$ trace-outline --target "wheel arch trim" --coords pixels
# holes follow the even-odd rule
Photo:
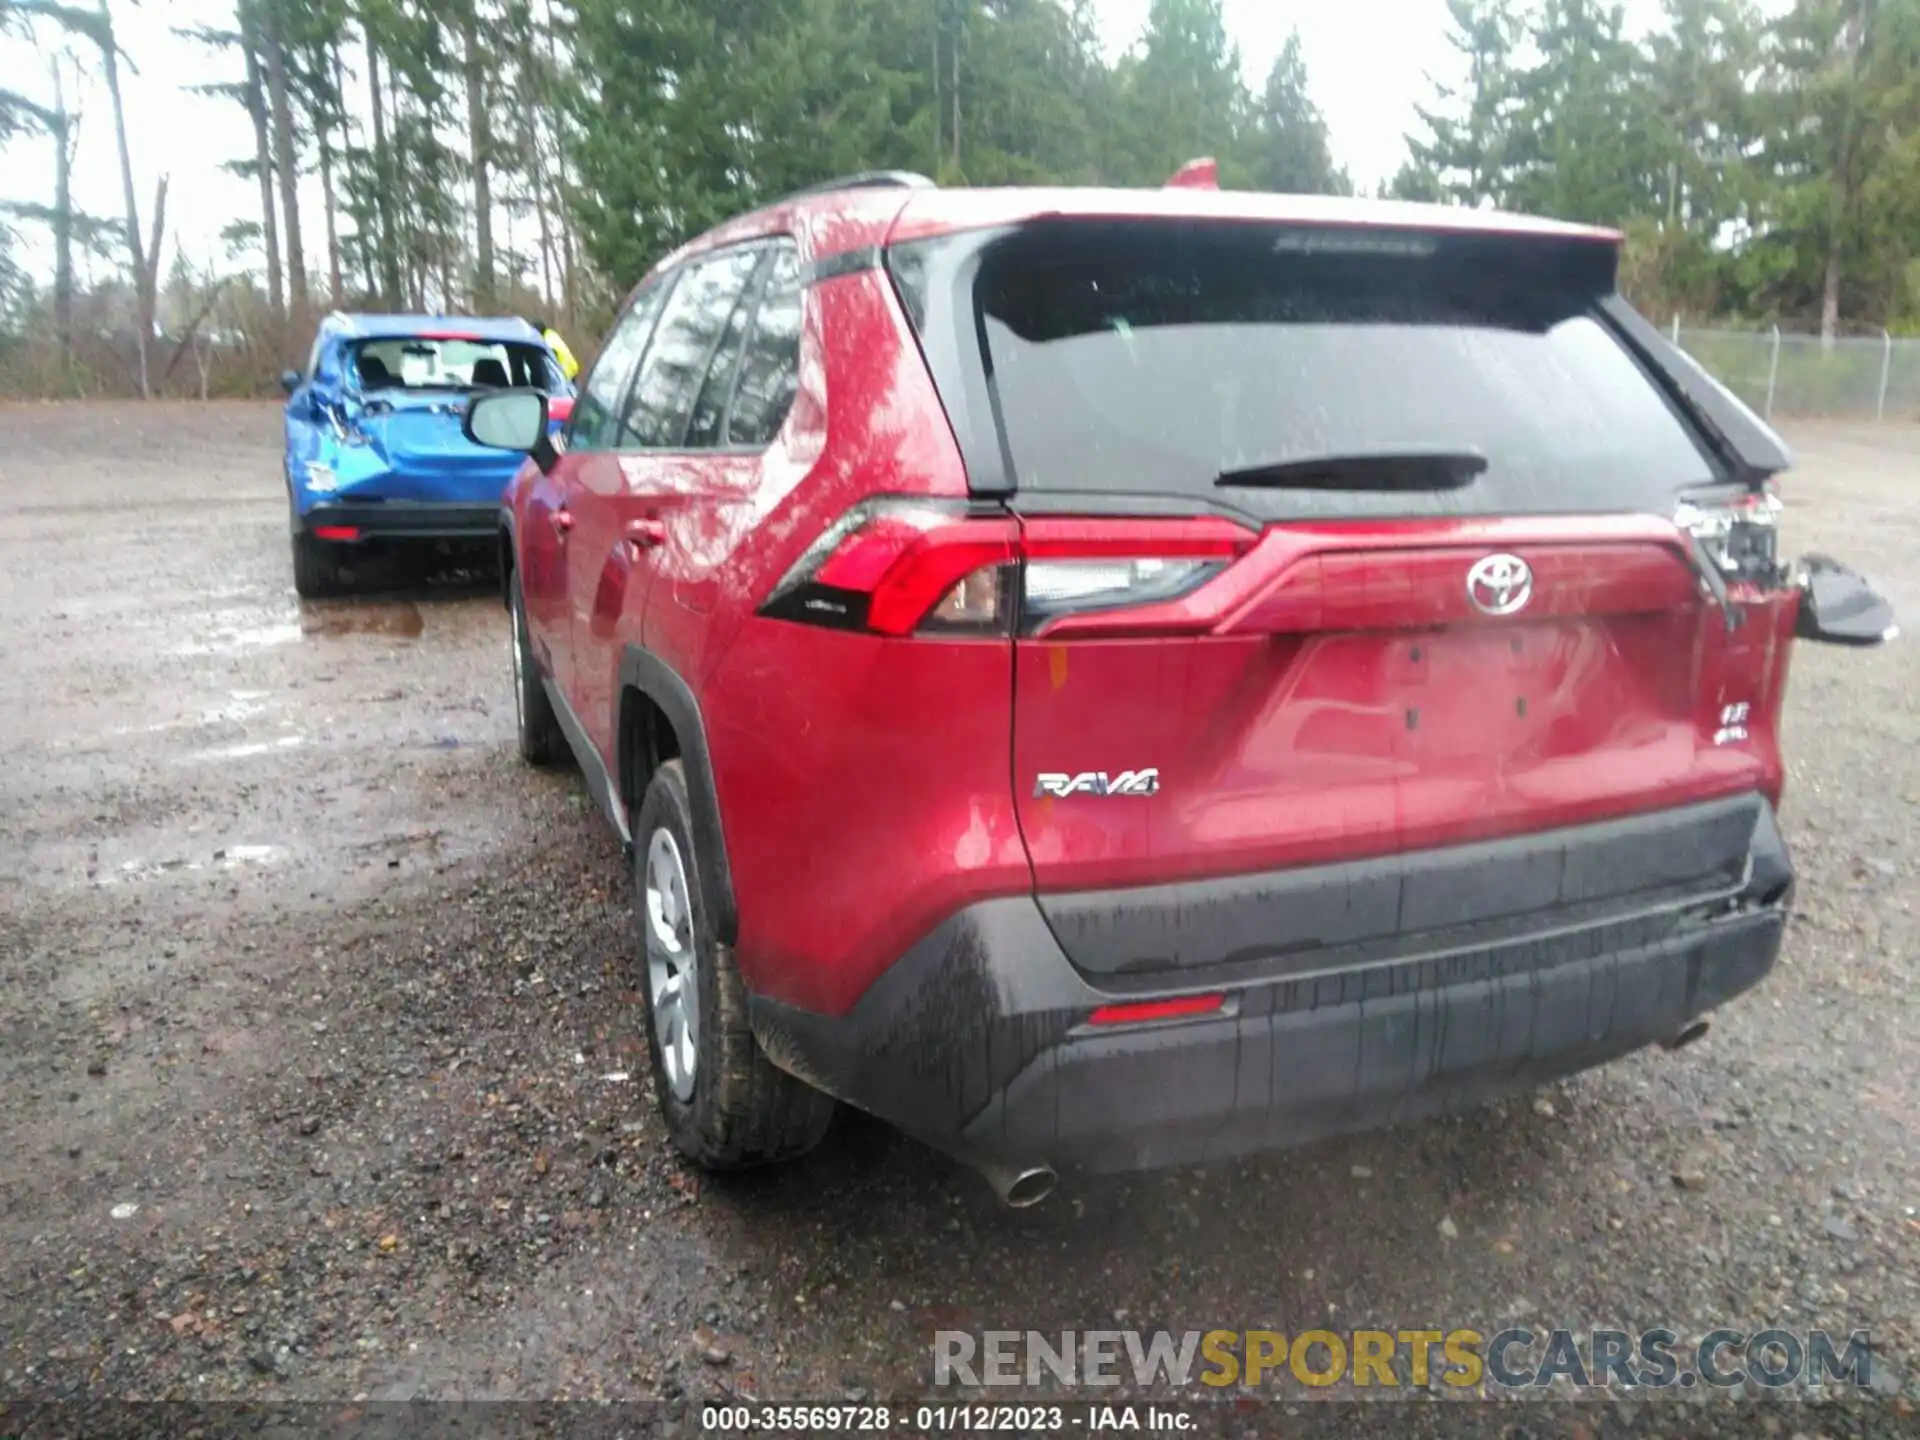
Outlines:
[[[664,660],[639,645],[627,644],[619,668],[619,702],[623,704],[626,691],[633,690],[653,702],[667,718],[679,742],[702,887],[717,942],[731,946],[738,938],[738,914],[706,731],[698,701],[684,679]],[[629,775],[628,729],[615,714],[613,770],[631,812],[638,814],[640,795],[625,796],[625,777]],[[644,840],[636,834],[633,841],[637,848]]]
[[[500,567],[500,598],[504,607],[511,609],[511,579],[520,569],[518,552],[517,523],[511,505],[503,505],[499,511],[497,544]]]

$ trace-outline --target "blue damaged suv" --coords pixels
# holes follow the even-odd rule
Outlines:
[[[285,456],[294,579],[302,598],[334,593],[355,553],[378,543],[494,539],[502,493],[521,457],[474,445],[461,435],[462,414],[471,395],[491,389],[536,389],[547,393],[549,422],[557,430],[570,412],[573,391],[541,333],[525,320],[335,313],[319,325],[306,371],[285,373]]]

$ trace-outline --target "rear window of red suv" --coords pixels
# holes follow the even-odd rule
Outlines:
[[[1266,518],[1671,510],[1677,493],[1717,478],[1702,442],[1600,315],[1597,301],[1613,287],[1610,248],[1590,241],[1217,222],[1042,220],[996,238],[954,237],[916,245],[979,245],[970,323],[939,325],[940,283],[914,286],[933,269],[929,253],[895,259],[894,270],[925,339],[942,328],[987,376],[1001,457],[1022,496],[1200,497]]]

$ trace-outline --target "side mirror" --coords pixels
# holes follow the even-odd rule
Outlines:
[[[1897,637],[1898,629],[1892,605],[1872,588],[1864,577],[1824,555],[1808,555],[1803,560],[1802,596],[1797,621],[1797,636],[1817,642],[1857,646],[1875,646]]]
[[[283,372],[279,378],[279,382],[283,391],[290,396],[297,390],[302,382],[302,376],[299,371],[290,369]]]
[[[463,417],[462,432],[469,441],[483,447],[528,453],[543,471],[550,471],[557,456],[548,437],[548,397],[537,389],[517,389],[492,392],[474,397],[468,404]]]

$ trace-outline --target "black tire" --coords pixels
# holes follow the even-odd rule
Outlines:
[[[298,595],[305,599],[322,598],[337,594],[342,587],[337,549],[329,543],[317,540],[303,531],[297,530],[291,536],[292,558],[295,588]]]
[[[672,1143],[690,1162],[710,1170],[741,1169],[795,1158],[816,1146],[826,1134],[835,1112],[835,1100],[774,1066],[761,1050],[748,1024],[745,989],[728,948],[715,942],[703,893],[682,762],[676,759],[660,765],[646,790],[634,829],[636,933],[647,1037],[657,1100]],[[647,869],[654,835],[663,830],[679,850],[687,891],[698,1020],[691,1095],[677,1095],[664,1060],[648,968],[649,918]]]
[[[528,764],[543,768],[561,764],[568,755],[568,746],[533,658],[519,577],[516,571],[509,581],[511,634],[519,753]]]

